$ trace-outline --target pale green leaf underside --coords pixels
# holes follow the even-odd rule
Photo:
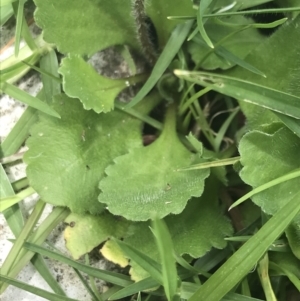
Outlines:
[[[300,146],[300,139],[288,129],[285,127],[278,128],[278,124],[270,125],[272,126],[261,128],[265,130],[248,132],[241,140],[239,150],[241,157],[241,164],[244,166],[240,173],[241,178],[248,184],[255,188],[292,171],[300,167],[300,158],[299,154]],[[285,205],[299,190],[300,179],[296,178],[275,186],[256,195],[251,199],[267,213],[272,215]]]
[[[111,111],[114,106],[114,101],[116,97],[126,86],[126,80],[121,79],[117,80],[111,79],[98,74],[93,68],[93,67],[84,61],[80,56],[71,54],[67,58],[63,59],[59,72],[63,75],[63,85],[65,93],[70,97],[79,98],[83,104],[84,108],[88,110],[92,109],[97,113],[103,112],[105,113]]]
[[[122,238],[126,236],[130,223],[123,219],[119,219],[110,214],[107,212],[97,216],[95,216],[88,214],[81,215],[73,213],[69,215],[65,221],[69,226],[65,229],[64,233],[64,237],[66,241],[66,245],[75,260],[79,259],[83,255],[91,251],[96,247],[105,241],[109,238],[113,237],[118,238]]]
[[[209,170],[190,171],[185,173],[175,171],[182,166],[189,166],[195,160],[196,156],[191,153],[184,147],[176,136],[175,129],[171,129],[171,133],[169,130],[164,130],[160,137],[153,143],[150,146],[133,150],[129,154],[119,157],[114,160],[115,164],[108,167],[105,171],[107,175],[100,183],[100,188],[102,192],[99,196],[99,201],[107,205],[109,211],[116,215],[120,215],[130,220],[139,221],[145,221],[153,217],[162,218],[171,213],[178,214],[182,212],[188,200],[193,196],[201,196],[204,186],[204,180],[209,174]]]
[[[40,121],[31,129],[31,136],[27,143],[29,150],[24,156],[24,160],[28,164],[27,175],[32,186],[46,202],[56,205],[69,207],[73,212],[80,213],[86,212],[99,213],[104,206],[97,201],[99,192],[98,183],[104,174],[104,170],[112,161],[116,157],[127,153],[129,149],[142,146],[141,135],[141,122],[123,112],[117,111],[99,115],[92,111],[84,110],[78,99],[71,99],[64,95],[60,95],[54,99],[53,107],[61,114],[61,119],[40,115]]]
[[[60,52],[65,53],[72,53],[90,55],[98,51],[117,44],[126,44],[138,49],[136,40],[133,19],[131,16],[131,1],[108,0],[95,0],[91,1],[73,0],[35,0],[37,8],[35,15],[35,21],[43,30],[44,34],[44,38],[47,42],[56,44]]]

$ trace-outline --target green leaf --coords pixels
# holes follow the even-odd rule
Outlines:
[[[161,269],[161,265],[143,252],[141,252],[137,249],[128,244],[121,241],[117,241],[118,244],[125,255],[125,256],[129,258],[141,267],[143,270],[148,272],[152,278],[160,284],[163,284],[163,278]]]
[[[59,207],[55,207],[52,211],[34,232],[30,236],[28,240],[29,241],[36,244],[42,244],[48,236],[53,229],[61,222],[65,219],[69,212],[66,208]],[[34,253],[28,250],[22,249],[19,254],[8,274],[9,277],[16,277],[19,273],[34,255]],[[2,284],[0,292],[1,293],[7,288],[7,284]]]
[[[295,118],[300,119],[300,98],[299,96],[286,93],[281,90],[264,86],[255,82],[249,81],[235,77],[221,75],[212,73],[202,72],[192,72],[181,70],[175,70],[174,73],[179,77],[201,85],[210,87],[216,91],[243,101],[251,103]]]
[[[176,16],[195,15],[195,12],[190,1],[175,0],[171,1],[151,0],[151,2],[145,7],[147,15],[149,16],[155,27],[160,47],[163,48],[167,42],[175,26],[179,24],[181,20],[168,20],[167,16]]]
[[[1,142],[0,149],[0,156],[1,158],[9,156],[15,154],[20,148],[29,134],[29,129],[37,120],[37,113],[36,109],[29,107],[28,106],[24,112],[8,135],[2,143]]]
[[[135,35],[133,18],[131,18],[131,5],[130,1],[122,1],[116,0],[104,1],[98,0],[92,1],[70,0],[60,1],[62,0],[35,0],[37,8],[35,15],[35,21],[43,30],[44,39],[49,43],[53,43],[57,45],[59,51],[63,53],[72,53],[90,55],[98,51],[114,45],[126,44],[134,48],[138,49],[137,42]]]
[[[0,26],[3,26],[9,19],[13,14],[13,9],[11,4],[9,4],[1,6],[0,13]],[[2,2],[1,3],[2,5]]]
[[[237,27],[226,26],[214,19],[210,19],[205,23],[206,30],[208,34],[214,42],[216,44],[214,49],[212,49],[208,46],[200,35],[196,35],[188,44],[188,50],[190,53],[194,62],[203,69],[212,70],[219,68],[224,69],[228,69],[238,63],[233,60],[229,60],[228,54],[236,57],[242,60],[248,55],[250,51],[256,47],[266,39],[256,29],[252,28],[243,31],[239,31]],[[237,25],[242,24],[246,25],[251,23],[251,19],[246,18],[242,16],[232,16],[227,21]],[[224,38],[224,40],[219,46],[219,44]],[[254,65],[260,68],[260,66]]]
[[[214,46],[207,34],[204,28],[204,23],[205,23],[207,19],[203,21],[203,17],[205,13],[207,13],[211,12],[213,7],[216,2],[216,0],[203,0],[200,2],[199,9],[197,16],[197,23],[198,29],[203,39],[210,48],[214,48]]]
[[[300,144],[300,139],[285,127],[278,128],[279,124],[273,124],[268,127],[264,127],[262,131],[252,131],[244,135],[240,142],[239,149],[241,157],[240,161],[243,166],[240,175],[244,182],[255,188],[272,180],[289,173],[294,170],[300,167],[300,158],[299,154]],[[268,214],[273,214],[281,208],[298,192],[297,183],[299,183],[299,177],[275,186],[256,195],[251,199]]]
[[[66,241],[66,246],[71,253],[74,259],[76,260],[83,255],[91,251],[109,238],[113,237],[118,238],[122,238],[126,236],[129,230],[128,228],[131,223],[123,219],[119,220],[114,216],[106,212],[99,216],[95,216],[88,214],[83,215],[75,214],[70,214],[65,221],[69,226],[65,229],[64,233],[64,237]]]
[[[157,61],[152,71],[150,76],[144,85],[135,97],[131,101],[126,107],[130,108],[138,103],[149,93],[159,80],[170,64],[180,49],[186,38],[193,24],[193,21],[189,21],[182,24],[177,25],[177,26],[173,31],[167,43]]]
[[[299,291],[300,287],[300,263],[299,259],[295,257],[291,251],[283,253],[281,252],[271,252],[269,253],[270,261],[270,269],[274,271],[269,273],[272,275],[285,275],[290,278],[290,279],[295,285],[298,289]],[[273,263],[276,264],[276,267],[273,267]],[[291,280],[295,279],[295,282]],[[279,269],[276,268],[279,267]]]
[[[60,115],[54,110],[44,102],[37,98],[10,84],[6,82],[4,83],[5,82],[1,83],[0,89],[5,93],[14,98],[44,113],[57,118],[60,118]]]
[[[47,249],[38,245],[31,243],[24,243],[24,247],[31,252],[37,253],[43,256],[46,256],[52,259],[57,260],[70,266],[82,272],[99,279],[124,287],[133,283],[129,278],[129,277],[115,272],[107,271],[96,268],[80,263],[60,254]]]
[[[212,301],[219,300],[224,296],[240,281],[245,277],[270,246],[282,233],[300,210],[300,204],[299,200],[300,192],[293,196],[266,224],[237,251],[206,281],[188,301]]]
[[[166,225],[163,221],[159,220],[153,220],[153,233],[154,233],[157,246],[160,257],[160,261],[162,266],[162,278],[164,290],[168,300],[172,301],[177,294],[178,281],[178,277],[176,267],[176,263],[173,252],[174,252],[172,239],[168,229]]]
[[[131,84],[131,79],[110,79],[98,74],[91,65],[87,64],[80,56],[72,54],[62,60],[62,65],[58,71],[63,75],[63,85],[65,93],[70,97],[75,98],[79,98],[83,104],[84,108],[88,110],[92,109],[98,113],[103,112],[105,113],[111,111],[114,107],[114,101],[116,97],[120,92]]]
[[[164,219],[170,232],[174,248],[176,254],[181,255],[187,254],[194,258],[202,257],[205,254],[212,248],[222,249],[226,247],[226,242],[223,237],[232,235],[232,227],[228,219],[223,216],[218,204],[218,195],[220,182],[211,177],[206,180],[206,186],[203,194],[200,198],[196,198],[189,201],[187,206],[181,214],[168,216]],[[124,239],[125,242],[156,260],[159,260],[159,256],[152,233],[149,228],[149,223],[138,223],[135,227],[134,235],[128,237]],[[137,265],[131,262],[132,267],[131,274],[136,280],[150,276],[141,271]]]
[[[288,173],[300,167],[300,158],[299,154],[300,144],[300,139],[288,129],[277,124],[263,127],[260,131],[253,131],[248,133],[241,139],[239,149],[241,156],[241,164],[244,166],[240,173],[240,175],[244,182],[255,188]],[[252,197],[253,202],[262,208],[263,211],[269,214],[273,214],[285,205],[298,193],[299,177],[282,183],[260,193]],[[293,224],[296,230],[300,224],[300,215],[298,215]],[[299,250],[299,245],[296,249],[296,244],[291,243],[291,247],[295,246],[295,255],[300,257]],[[293,243],[294,234],[288,239]]]
[[[42,201],[40,200],[35,206],[34,210],[33,211],[24,225],[24,226],[13,246],[1,267],[1,274],[7,276],[13,265],[22,248],[25,241],[26,241],[36,225],[36,224],[40,218],[44,210],[46,204]]]
[[[141,131],[141,121],[134,118],[123,112],[116,111],[103,115],[99,115],[92,111],[87,111],[82,108],[82,104],[77,99],[71,99],[64,95],[54,97],[53,106],[61,115],[61,120],[44,115],[40,116],[40,121],[31,128],[31,135],[27,143],[29,149],[24,156],[24,161],[28,164],[27,173],[30,184],[46,202],[56,205],[69,207],[74,213],[83,213],[88,211],[95,214],[103,211],[103,205],[96,201],[99,193],[98,184],[104,174],[104,170],[112,161],[116,157],[127,153],[129,149],[142,146]],[[141,111],[148,112],[157,100],[157,94],[154,94],[143,102]]]
[[[33,187],[28,187],[28,188],[23,190],[17,194],[14,194],[9,196],[1,197],[0,202],[0,211],[1,213],[5,210],[9,208],[15,204],[19,202],[25,198],[35,193],[35,191],[31,188]]]
[[[71,298],[61,295],[55,294],[39,288],[27,284],[1,274],[0,276],[0,280],[6,283],[14,286],[31,293],[35,295],[51,301],[79,301],[79,300]]]
[[[177,172],[176,169],[180,167],[189,165],[197,159],[197,156],[189,152],[181,143],[175,131],[175,108],[173,104],[169,109],[167,114],[165,127],[162,133],[158,139],[148,147],[138,148],[123,156],[119,157],[114,160],[115,164],[108,167],[105,171],[107,176],[101,181],[99,186],[102,192],[99,196],[99,201],[107,205],[109,211],[116,215],[120,215],[130,220],[139,221],[144,221],[154,217],[161,218],[171,213],[178,214],[182,212],[188,201],[192,196],[201,196],[204,186],[204,180],[209,174],[209,170],[192,171],[187,173]]]

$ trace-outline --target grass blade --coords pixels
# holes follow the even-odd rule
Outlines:
[[[51,301],[81,301],[79,300],[73,299],[62,295],[58,295],[44,290],[27,284],[1,274],[0,276],[0,280],[8,284],[12,285],[21,289],[29,292],[33,294],[41,297]]]
[[[0,26],[3,26],[9,19],[13,14],[13,9],[11,4],[9,4],[7,5],[1,6],[0,13]],[[2,2],[1,3],[2,5]]]
[[[38,254],[37,254],[32,257],[31,262],[34,266],[38,272],[43,278],[54,292],[59,295],[65,295],[65,293],[53,275],[49,270],[47,265],[42,257]]]
[[[118,244],[126,256],[127,257],[134,261],[139,265],[152,276],[154,280],[156,280],[159,284],[163,285],[163,279],[161,269],[161,265],[157,262],[143,253],[137,250],[131,246],[121,241],[117,240],[116,240]]]
[[[179,77],[198,84],[211,87],[214,90],[218,92],[232,97],[237,99],[257,105],[295,118],[300,120],[300,97],[295,95],[290,94],[264,86],[259,85],[253,82],[242,80],[238,78],[205,72],[191,72],[183,70],[175,70],[174,73]]]
[[[68,209],[60,207],[55,207],[51,213],[48,216],[42,223],[38,229],[29,237],[29,241],[38,244],[42,244],[54,228],[55,227],[66,218],[69,213]],[[7,276],[14,278],[31,259],[34,255],[34,253],[27,250],[23,248],[19,254],[13,266],[10,270]],[[7,286],[5,283],[1,288],[0,293],[3,293]]]
[[[30,234],[38,221],[44,209],[45,205],[45,203],[41,201],[38,201],[33,211],[24,226],[20,234],[16,240],[13,246],[5,260],[1,268],[1,274],[4,275],[8,275],[11,268],[16,260],[17,257],[21,250],[24,243],[27,239]]]
[[[288,128],[295,134],[299,137],[300,137],[300,120],[295,119],[289,116],[288,116],[278,113],[275,112],[275,113]]]
[[[19,0],[18,3],[12,3],[16,19],[16,23],[15,40],[15,48],[14,46],[15,57],[18,57],[19,51],[20,46],[21,36],[22,27],[24,19],[24,5],[26,1],[27,0]]]
[[[174,298],[177,293],[178,277],[176,267],[176,263],[175,259],[173,255],[173,245],[171,237],[167,227],[165,223],[161,220],[157,219],[153,221],[153,231],[155,236],[156,242],[160,257],[161,261],[162,269],[162,277],[164,290],[168,300],[170,301]]]
[[[197,16],[197,26],[200,33],[203,39],[210,48],[214,48],[214,46],[207,34],[204,27],[204,24],[207,19],[204,20],[203,18],[204,14],[208,11],[211,12],[212,10],[212,8],[216,1],[214,0],[202,0],[200,3]]]
[[[188,301],[212,301],[219,300],[229,292],[237,283],[243,279],[267,250],[272,243],[279,237],[298,213],[300,209],[300,201],[299,203],[300,191],[282,208],[252,237],[221,266],[197,291]]]
[[[43,85],[45,101],[49,104],[51,104],[53,96],[54,96],[61,93],[61,87],[60,80],[58,72],[58,62],[57,57],[55,52],[52,48],[46,55],[41,58],[40,63],[40,68],[46,72],[52,75],[54,78],[59,79],[59,82],[51,77],[46,75],[45,73],[41,75]]]
[[[189,32],[194,22],[195,21],[189,21],[182,24],[177,25],[173,32],[172,32],[171,36],[162,52],[155,65],[150,76],[144,85],[138,93],[125,108],[130,108],[138,103],[148,94],[158,81],[166,70],[176,55],[179,50],[186,39]]]
[[[0,202],[0,211],[1,213],[5,210],[29,196],[35,193],[35,191],[32,187],[28,187],[17,194],[5,197],[1,197]]]
[[[60,118],[59,114],[50,107],[45,103],[36,97],[34,97],[18,88],[8,83],[1,83],[1,91],[16,99],[34,108],[51,116],[55,117]]]
[[[149,290],[159,286],[159,283],[156,281],[151,277],[150,277],[137,282],[132,284],[120,290],[114,294],[108,299],[111,300],[116,300],[121,299],[126,297],[131,296],[141,291]]]
[[[192,165],[188,167],[185,167],[177,169],[176,171],[187,171],[192,170],[209,168],[214,167],[224,166],[228,165],[232,165],[236,163],[240,160],[240,157],[234,157],[232,158],[228,158],[220,160],[216,160],[214,161],[208,162]]]
[[[294,170],[294,171],[282,176],[277,178],[262,185],[254,189],[239,199],[230,206],[229,210],[237,206],[255,194],[256,194],[274,186],[284,182],[295,178],[300,177],[300,169],[299,169]]]
[[[24,219],[18,204],[17,204],[5,210],[4,209],[3,214],[9,226],[15,237],[17,237],[22,230],[23,228],[24,223]],[[0,163],[0,196],[3,197],[7,196],[12,195],[15,193],[2,165]]]
[[[132,284],[132,282],[129,277],[124,275],[113,272],[101,270],[82,264],[71,259],[63,255],[57,253],[35,244],[31,243],[24,243],[24,247],[32,252],[38,253],[39,254],[64,263],[78,270],[96,278],[118,285],[123,287]]]
[[[37,121],[37,113],[36,109],[29,107],[24,111],[24,112],[13,128],[10,132],[9,134],[0,146],[0,158],[7,157],[12,155],[18,151],[28,136],[30,127]]]

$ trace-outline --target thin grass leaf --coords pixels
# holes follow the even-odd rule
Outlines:
[[[188,263],[185,259],[180,256],[175,254],[175,256],[174,254],[177,263],[185,269],[189,271],[193,275],[202,275],[208,278],[212,275],[211,274],[196,268]]]
[[[63,255],[57,253],[35,244],[31,243],[25,243],[24,246],[27,249],[31,251],[50,258],[64,263],[78,270],[96,278],[124,287],[128,285],[133,284],[129,277],[124,275],[113,272],[107,271],[102,270],[85,265],[75,261]]]
[[[215,145],[216,149],[220,151],[220,147],[223,139],[232,121],[236,115],[239,111],[240,110],[238,106],[237,108],[232,111],[231,113],[223,123],[215,139]]]
[[[248,10],[238,11],[229,12],[210,14],[205,14],[204,13],[203,18],[220,17],[236,15],[249,15],[264,14],[271,13],[269,14],[280,13],[286,13],[291,12],[300,11],[300,6],[298,7],[279,8],[261,9]]]
[[[51,301],[81,301],[79,300],[70,298],[62,295],[58,295],[44,290],[27,284],[1,274],[0,276],[0,280],[6,283],[14,286],[31,293]]]
[[[24,219],[18,204],[17,204],[5,210],[4,209],[3,214],[9,226],[15,237],[17,237],[22,230],[23,228],[24,223]],[[15,193],[2,165],[0,165],[0,196],[3,197],[7,196],[12,195]]]
[[[61,295],[66,295],[65,293],[57,281],[54,277],[52,273],[50,272],[48,267],[43,258],[39,254],[35,254],[31,260],[31,262],[37,271],[43,278],[50,287],[56,294]]]
[[[16,181],[11,183],[12,187],[14,191],[18,191],[23,189],[29,186],[29,182],[27,178],[25,177],[26,178],[22,178]]]
[[[300,97],[295,95],[290,94],[264,86],[259,85],[253,82],[247,81],[232,77],[205,72],[191,72],[183,70],[175,70],[174,72],[179,78],[183,78],[187,80],[204,86],[208,86],[218,92],[232,97],[237,99],[257,105],[295,118],[300,120]]]
[[[36,109],[29,107],[24,111],[24,112],[15,125],[8,135],[5,139],[0,146],[0,158],[6,157],[12,155],[18,151],[28,136],[30,127],[38,120],[37,113]]]
[[[18,0],[1,0],[0,3],[0,7],[5,6],[9,4],[11,4],[16,1]]]
[[[166,225],[162,220],[157,219],[153,221],[153,231],[155,238],[158,250],[160,257],[162,268],[162,274],[163,286],[168,300],[170,301],[174,298],[177,292],[178,277],[176,267],[176,263],[175,259],[173,255],[174,250],[173,249],[173,245],[170,233]]]
[[[257,270],[259,275],[260,280],[265,294],[267,300],[270,301],[277,301],[275,294],[272,287],[269,275],[269,264],[268,253],[265,253],[261,260],[259,261]]]
[[[1,68],[0,72],[1,78],[1,82],[6,82],[11,84],[15,82],[24,76],[31,68],[30,66],[32,66],[37,63],[41,56],[41,52],[37,51],[33,53],[32,54],[31,49],[29,53],[29,48],[28,46],[24,46],[20,51],[19,53],[19,57],[16,59],[14,56],[9,58],[1,63],[2,70]],[[25,54],[27,54],[27,57],[24,57]]]
[[[7,4],[9,5],[1,6],[0,13],[0,26],[3,26],[10,18],[13,14],[13,9],[11,4]]]
[[[285,275],[289,278],[289,279],[295,286],[298,290],[299,292],[300,290],[300,279],[294,273],[283,267],[273,262],[270,262],[269,265],[270,269],[276,271]]]
[[[27,239],[30,234],[38,221],[44,209],[45,205],[45,203],[41,201],[38,201],[33,211],[26,222],[20,234],[16,240],[13,246],[5,260],[1,268],[1,274],[6,275],[8,275],[11,268],[16,260],[16,259],[22,248],[24,243]]]
[[[141,291],[149,290],[155,288],[159,286],[160,284],[151,277],[149,277],[137,282],[127,286],[118,291],[112,295],[110,296],[109,300],[116,300],[121,299],[126,297],[131,296]]]
[[[234,157],[232,158],[228,158],[214,161],[208,162],[192,165],[188,167],[184,167],[176,170],[177,171],[185,171],[198,169],[202,169],[214,167],[224,166],[228,165],[232,165],[236,163],[240,160],[240,157]]]
[[[201,0],[200,3],[198,12],[197,17],[197,26],[200,33],[203,39],[210,48],[214,48],[214,46],[207,34],[204,27],[204,24],[207,19],[203,21],[203,17],[206,12],[211,12],[214,5],[216,1],[214,0]]]
[[[45,101],[49,104],[51,104],[53,96],[54,96],[61,93],[61,81],[59,77],[58,70],[59,65],[58,64],[58,60],[55,51],[51,49],[46,55],[42,57],[40,61],[40,65],[41,77],[43,85]]]
[[[189,20],[188,22],[181,24],[177,25],[158,59],[154,67],[150,76],[144,85],[135,97],[131,101],[130,103],[125,106],[125,108],[131,108],[142,100],[152,89],[168,67],[176,55],[179,50],[186,39],[189,32],[194,22]]]
[[[15,237],[18,237],[24,228],[24,219],[21,211],[18,204],[16,204],[2,212],[5,218],[7,223]],[[40,255],[36,255],[30,260],[36,269],[48,284],[52,288],[55,293],[59,294],[64,295],[64,292],[61,288],[57,282],[53,277],[53,276],[49,271],[47,266],[43,259]],[[0,193],[1,197],[7,196],[9,195],[13,195],[14,189],[18,190],[16,185],[13,189],[14,183],[11,185],[3,168],[1,164],[0,169]],[[26,178],[24,180],[28,181]]]
[[[45,103],[36,97],[34,97],[18,88],[8,83],[1,83],[0,87],[2,91],[3,92],[16,99],[34,108],[51,116],[55,117],[60,118],[59,114],[50,107]]]
[[[282,176],[277,178],[262,185],[254,189],[239,199],[230,206],[229,209],[230,210],[235,207],[254,195],[267,189],[284,182],[295,178],[300,177],[300,169],[299,169],[294,170],[294,171]]]
[[[227,294],[237,283],[243,279],[267,250],[272,243],[278,238],[291,222],[298,213],[300,209],[300,201],[299,203],[300,192],[299,192],[267,222],[263,227],[224,263],[196,292],[188,301],[212,301],[219,300]]]
[[[2,212],[13,205],[19,202],[25,198],[35,193],[35,190],[31,187],[27,187],[29,188],[25,189],[19,193],[14,195],[3,197],[1,197],[0,202],[0,212]]]
[[[97,297],[91,288],[86,280],[77,269],[73,268],[74,272],[75,272],[82,283],[87,291],[90,295],[92,299],[92,301],[97,301],[101,300],[97,298]]]
[[[42,244],[48,236],[53,229],[61,222],[66,218],[69,213],[68,209],[60,207],[55,207],[53,210],[41,224],[37,230],[30,236],[28,240],[36,244]],[[9,271],[8,276],[14,278],[31,259],[34,255],[34,253],[27,250],[23,248],[19,254],[13,266]],[[3,293],[8,286],[4,283],[1,288],[0,293]]]
[[[247,70],[251,72],[265,77],[265,74],[261,71],[252,65],[241,59],[229,51],[224,47],[223,46],[219,46],[214,48],[215,53],[222,57],[230,62],[240,66]]]
[[[158,283],[162,285],[163,283],[163,278],[161,270],[161,265],[157,262],[148,256],[141,252],[137,250],[128,244],[123,242],[119,240],[116,240],[118,244],[124,253],[126,257],[127,257],[134,261],[141,267],[151,275]]]
[[[19,51],[20,46],[21,36],[22,27],[24,19],[24,5],[26,1],[27,0],[19,0],[18,3],[12,3],[16,19],[16,24],[15,39],[15,43],[14,52],[16,57],[18,57]]]
[[[300,120],[297,120],[289,116],[288,116],[278,113],[275,112],[276,116],[279,117],[282,122],[295,134],[299,137],[300,137]]]
[[[189,282],[182,282],[181,287],[181,296],[183,299],[187,299],[191,297],[197,290],[200,286],[197,284]],[[246,296],[239,294],[233,293],[229,293],[220,300],[222,301],[263,301],[263,300]]]
[[[116,108],[129,114],[130,115],[135,117],[150,125],[160,131],[162,131],[163,127],[163,124],[155,119],[149,116],[150,115],[143,114],[136,110],[132,108],[125,108],[122,104],[118,103],[115,103],[115,108]],[[157,99],[159,99],[158,97]]]

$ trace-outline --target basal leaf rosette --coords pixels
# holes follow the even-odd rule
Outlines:
[[[79,98],[85,109],[89,110],[92,109],[97,113],[103,112],[106,113],[112,110],[114,106],[114,100],[121,91],[127,87],[130,82],[130,79],[111,79],[103,76],[97,73],[92,66],[87,63],[78,55],[72,54],[62,60],[62,64],[59,71],[63,76],[63,85],[65,93],[70,97]]]
[[[218,204],[218,194],[220,186],[220,182],[216,178],[211,176],[206,181],[205,189],[203,195],[199,198],[194,198],[188,202],[186,207],[181,214],[175,215],[170,215],[164,218],[170,232],[176,254],[181,256],[186,254],[194,258],[198,258],[204,255],[212,248],[223,249],[227,245],[225,237],[232,235],[233,229],[229,220],[223,213]],[[124,241],[143,253],[159,262],[160,260],[154,237],[152,232],[149,227],[149,222],[135,223],[132,226],[134,234],[124,238]],[[147,273],[132,260],[130,262],[131,268],[130,273],[133,280],[138,281],[149,276]],[[104,253],[101,249],[103,255],[118,264],[124,262],[124,257],[112,250],[109,254],[104,244]]]
[[[280,123],[274,123],[263,127],[259,130],[252,131],[244,135],[240,142],[239,149],[241,157],[241,163],[243,166],[240,175],[243,181],[255,188],[275,179],[292,172],[300,168],[300,138]],[[283,182],[257,194],[252,197],[252,201],[263,209],[262,210],[268,214],[273,215],[295,196],[299,192],[300,178],[299,177]],[[300,215],[298,214],[291,227],[298,233],[300,233]],[[288,234],[292,249],[293,247],[291,239]]]
[[[134,26],[134,21],[131,15],[131,1],[107,0],[91,0],[87,1],[77,0],[34,0],[37,7],[35,14],[35,21],[43,30],[44,39],[49,43],[54,43],[61,53],[74,53],[84,55],[90,55],[98,51],[114,45],[120,45],[127,44],[133,48],[138,49]]]
[[[79,100],[70,98],[65,95],[60,95],[54,98],[53,107],[60,114],[61,119],[51,117],[40,113],[40,121],[31,128],[31,136],[27,142],[29,149],[24,156],[24,160],[27,165],[27,174],[30,184],[40,195],[44,201],[59,206],[66,206],[76,213],[90,212],[94,214],[102,212],[104,206],[97,201],[99,193],[98,184],[104,174],[105,168],[112,163],[114,158],[127,153],[131,149],[142,146],[141,130],[142,122],[122,111],[114,111],[108,114],[97,114],[93,111],[84,110]],[[144,102],[140,108],[140,112],[148,112],[155,100],[156,95]]]
[[[182,212],[191,197],[197,197],[202,194],[204,186],[204,180],[209,176],[209,169],[184,172],[177,171],[178,167],[187,166],[193,163],[198,159],[197,155],[193,154],[183,146],[177,136],[175,128],[175,107],[171,106],[168,110],[165,127],[159,138],[149,146],[133,150],[128,154],[114,159],[114,164],[110,166],[105,170],[107,177],[102,179],[99,186],[102,192],[99,196],[99,201],[107,205],[109,211],[116,215],[120,215],[129,220],[138,221],[145,221],[154,217],[163,218],[171,213],[178,214]]]

